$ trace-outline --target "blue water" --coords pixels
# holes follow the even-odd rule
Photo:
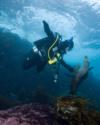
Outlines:
[[[60,75],[60,83],[56,85],[52,84],[52,77],[48,69],[45,69],[42,73],[38,74],[37,72],[32,69],[28,71],[23,71],[21,65],[23,56],[29,51],[34,41],[46,36],[44,32],[43,27],[42,20],[46,20],[49,24],[51,29],[55,32],[59,32],[63,37],[64,40],[73,36],[74,38],[75,46],[73,50],[64,57],[65,61],[69,63],[74,66],[79,63],[81,64],[85,54],[89,57],[90,63],[94,68],[89,74],[88,78],[81,84],[77,94],[84,96],[91,100],[99,107],[100,103],[100,98],[99,94],[100,90],[100,65],[99,67],[100,61],[100,1],[98,0],[53,0],[55,1],[49,0],[0,0],[0,40],[1,44],[0,53],[0,95],[10,100],[14,101],[14,100],[26,102],[33,101],[35,96],[36,102],[38,94],[36,94],[39,90],[40,95],[44,95],[46,99],[47,98],[54,98],[54,96],[65,95],[69,93],[70,79],[66,75],[66,70],[62,68]]]

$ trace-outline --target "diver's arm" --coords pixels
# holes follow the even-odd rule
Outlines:
[[[52,31],[51,31],[49,26],[47,22],[43,20],[44,30],[48,37],[53,37],[54,39],[54,35]]]
[[[62,58],[61,61],[60,61],[63,66],[71,72],[74,72],[74,68],[73,67],[66,63],[65,62]]]

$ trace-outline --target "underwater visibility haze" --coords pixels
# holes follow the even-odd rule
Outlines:
[[[79,64],[83,63],[84,56],[88,57],[90,65],[93,69],[89,71],[88,76],[80,85],[77,92],[78,96],[84,97],[91,101],[92,105],[93,105],[98,109],[100,109],[100,0],[0,0],[0,109],[4,109],[16,105],[24,103],[36,102],[50,104],[54,101],[56,97],[61,96],[67,96],[70,90],[71,78],[68,72],[65,68],[61,66],[59,73],[59,83],[53,83],[53,73],[56,67],[51,68],[52,66],[48,67],[47,65],[42,72],[38,73],[35,68],[31,68],[28,70],[24,70],[22,65],[24,57],[31,49],[35,41],[47,37],[44,31],[43,22],[41,21],[45,20],[49,25],[50,29],[54,32],[58,32],[62,37],[63,41],[72,37],[73,37],[74,45],[73,49],[65,54],[64,57],[65,62],[69,64],[73,67]]]

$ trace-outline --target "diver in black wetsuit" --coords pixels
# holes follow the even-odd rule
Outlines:
[[[55,34],[50,30],[49,26],[46,21],[43,21],[44,29],[44,30],[47,35],[47,37],[41,39],[34,42],[34,45],[31,50],[25,58],[24,61],[23,65],[24,69],[28,69],[35,66],[36,67],[38,72],[42,71],[46,65],[47,64],[53,64],[59,62],[61,64],[71,72],[73,72],[73,68],[69,65],[65,63],[63,59],[63,55],[68,51],[70,51],[73,47],[74,46],[73,37],[72,38],[68,40],[62,41],[60,34],[56,33]],[[57,73],[58,75],[58,70]]]

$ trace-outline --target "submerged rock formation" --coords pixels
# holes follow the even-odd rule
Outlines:
[[[66,97],[62,97],[58,98],[56,105],[56,115],[58,120],[65,121],[65,124],[70,125],[99,125],[100,123],[100,112],[98,112],[92,109],[90,109],[88,102],[86,99],[80,97],[64,96]]]
[[[48,106],[44,105],[34,104],[25,104],[27,105],[20,106],[14,107],[16,108],[11,108],[7,110],[0,111],[0,125],[50,125],[54,124],[52,123],[53,121],[53,117],[52,119],[53,113],[54,113],[52,108]]]
[[[87,102],[85,99],[81,98],[75,98],[67,96],[66,97],[62,97],[58,98],[56,104],[55,102],[55,107],[53,107],[49,105],[32,104],[27,104],[20,106],[16,106],[16,107],[5,110],[1,110],[0,113],[0,125],[99,125],[100,123],[100,113],[94,110],[90,110],[88,106],[87,108]]]

